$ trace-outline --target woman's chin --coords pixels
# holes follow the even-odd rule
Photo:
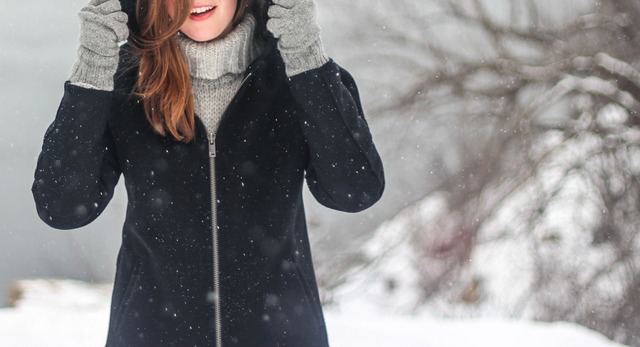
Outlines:
[[[199,33],[190,33],[181,31],[181,33],[193,41],[198,42],[207,42],[212,41],[223,38],[231,32],[233,28],[228,29],[221,32]]]
[[[182,34],[187,37],[193,41],[198,42],[206,42],[214,40],[220,37],[220,33],[191,33],[183,31],[181,31]]]

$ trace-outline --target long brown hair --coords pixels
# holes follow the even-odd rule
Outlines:
[[[142,99],[146,116],[152,127],[160,134],[164,136],[169,134],[178,141],[189,142],[195,137],[195,114],[191,80],[187,63],[177,43],[173,38],[190,14],[192,0],[137,0],[136,17],[140,29],[140,33],[132,33],[131,40],[139,55],[139,72],[136,83],[135,90]],[[239,24],[246,12],[252,8],[253,0],[238,0],[237,10],[233,20],[234,25]],[[174,20],[170,19],[165,3],[167,1],[175,1],[175,11]]]

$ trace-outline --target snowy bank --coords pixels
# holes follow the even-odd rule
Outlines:
[[[364,308],[345,311],[327,310],[326,315],[332,347],[466,347],[471,346],[511,347],[515,345],[522,347],[622,347],[599,334],[579,326],[567,323],[543,323],[520,321],[486,320],[438,320],[430,318],[373,314],[371,309]],[[108,286],[96,286],[74,281],[57,281],[36,280],[20,282],[21,291],[15,308],[0,309],[0,347],[95,347],[104,346],[108,321],[110,291]]]

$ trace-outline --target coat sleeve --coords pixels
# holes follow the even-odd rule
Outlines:
[[[304,111],[300,118],[309,149],[309,158],[305,175],[310,191],[319,202],[327,207],[347,212],[356,212],[366,209],[378,201],[384,190],[385,182],[382,162],[376,149],[362,109],[356,84],[350,74],[331,61],[321,67],[291,77],[289,83],[292,94]]]
[[[32,191],[39,217],[50,226],[60,229],[71,229],[81,227],[95,220],[105,208],[113,195],[114,188],[119,179],[120,172],[112,139],[107,126],[107,120],[110,112],[112,93],[104,91],[92,90],[66,83],[64,95],[54,120],[45,133],[42,149],[37,162]]]

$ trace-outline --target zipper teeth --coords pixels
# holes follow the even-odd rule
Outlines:
[[[216,337],[215,346],[218,347],[222,347],[222,327],[221,304],[220,276],[219,265],[219,258],[217,220],[217,203],[215,167],[216,147],[216,137],[215,133],[209,133],[209,140],[210,174],[211,198],[211,218],[212,224],[213,268],[214,311],[214,320]],[[242,88],[247,80],[253,75],[250,71],[241,82],[240,88]]]
[[[217,226],[217,202],[216,195],[215,172],[215,158],[216,154],[215,143],[215,135],[210,133],[210,163],[211,197],[212,238],[213,254],[213,280],[215,321],[216,347],[222,347],[221,328],[221,301],[220,284],[219,261],[218,239]]]

